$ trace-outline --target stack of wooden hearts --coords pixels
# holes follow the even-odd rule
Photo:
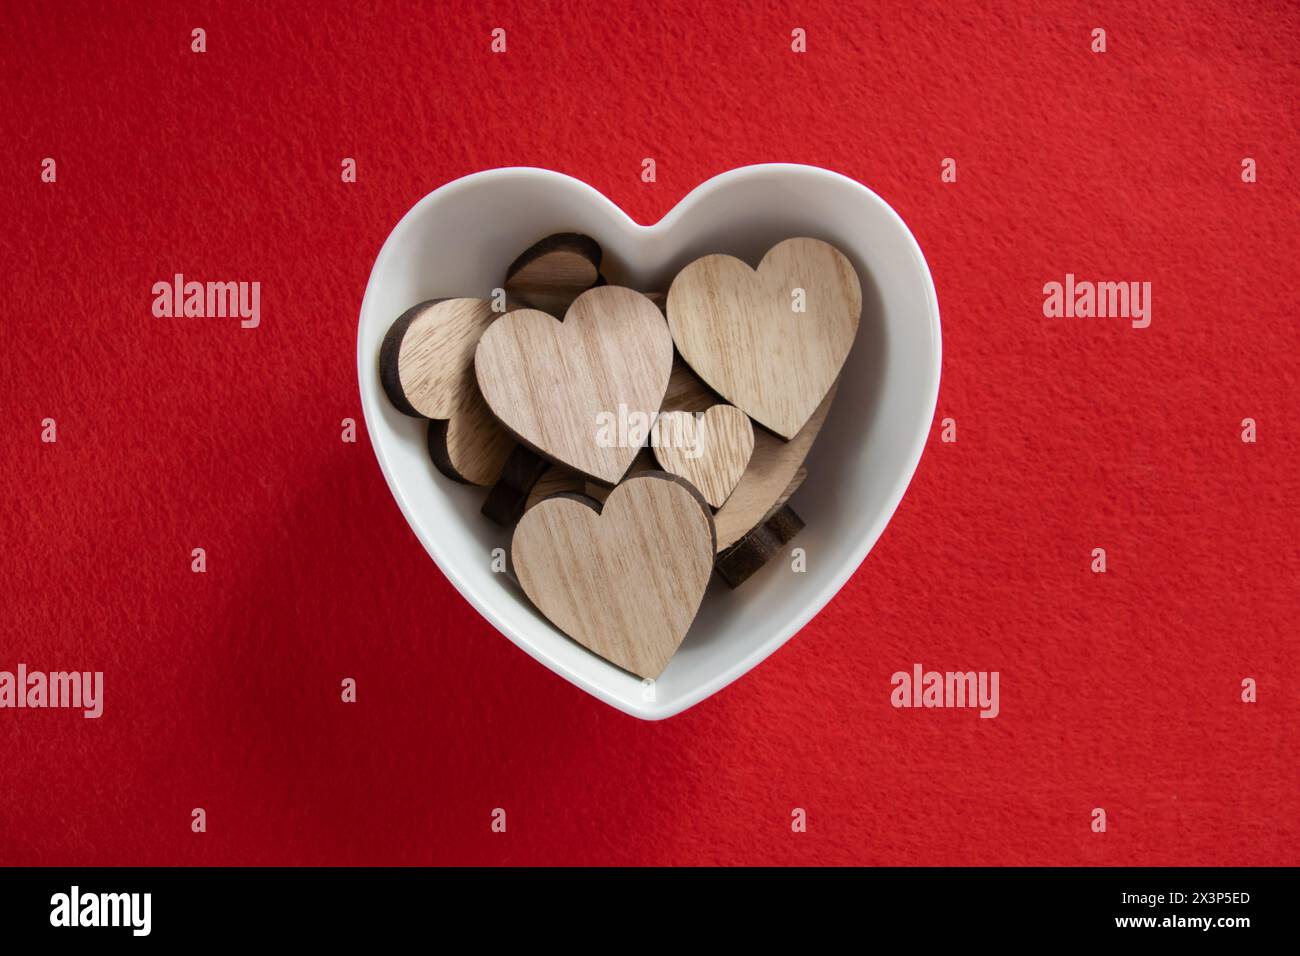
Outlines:
[[[861,310],[861,284],[849,260],[831,245],[811,238],[790,238],[769,249],[756,269],[729,255],[707,255],[676,274],[665,294],[608,285],[601,272],[601,248],[588,236],[564,234],[544,238],[515,259],[493,299],[454,298],[421,302],[397,318],[380,348],[379,371],[386,392],[397,410],[429,420],[428,447],[435,466],[452,479],[489,487],[482,514],[513,530],[510,548],[511,573],[531,601],[555,626],[587,648],[637,676],[655,678],[664,670],[695,618],[713,570],[736,588],[790,541],[804,525],[786,503],[807,475],[802,465],[834,399],[838,376],[857,333]]]

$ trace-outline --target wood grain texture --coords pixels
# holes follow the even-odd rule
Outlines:
[[[532,490],[550,466],[549,462],[525,446],[516,444],[507,457],[498,479],[491,487],[480,509],[482,514],[497,524],[507,528],[513,526],[523,514]]]
[[[500,425],[490,411],[475,385],[466,395],[459,412],[447,420],[430,419],[428,435],[428,447],[431,459],[441,472],[455,481],[489,487],[498,480],[507,457],[517,445],[512,435]]]
[[[604,422],[625,412],[654,416],[660,408],[670,375],[673,353],[672,340],[662,315],[645,296],[623,287],[601,286],[582,293],[570,307],[563,322],[535,309],[506,313],[483,334],[474,359],[478,385],[494,415],[514,435],[538,453],[606,485],[619,482],[639,449],[611,441]]]
[[[789,441],[783,441],[762,429],[755,429],[755,442],[748,466],[730,497],[715,515],[720,549],[729,547],[750,531],[770,512],[797,474],[823,425],[838,387],[835,382],[804,427]]]
[[[709,255],[690,263],[674,279],[667,296],[667,317],[673,338],[683,358],[704,382],[759,423],[784,438],[792,439],[810,418],[837,377],[856,336],[862,305],[860,281],[848,259],[830,244],[806,237],[782,241],[767,252],[756,271],[734,256]],[[804,311],[795,311],[795,290],[803,290]]]
[[[431,419],[427,442],[431,458],[440,471],[455,480],[481,485],[492,485],[515,441],[490,413],[480,393],[473,372],[474,354],[481,335],[498,317],[487,300],[460,298],[424,301],[403,313],[390,328],[380,348],[379,366],[381,381],[390,400],[404,414]]]
[[[764,520],[771,517],[772,513],[784,507],[788,501],[797,491],[807,478],[808,472],[806,468],[801,466],[792,480],[773,505],[768,514],[764,516]]]
[[[712,507],[720,508],[732,492],[747,467],[755,442],[754,433],[749,417],[732,405],[717,404],[702,412],[676,411],[661,412],[652,429],[651,444],[656,460],[665,471],[681,476],[693,484]]]
[[[715,549],[712,517],[706,504],[686,482],[665,473],[650,472],[627,480],[615,487],[603,505],[582,496],[564,494],[543,500],[525,513],[511,539],[511,562],[520,586],[537,607],[559,629],[601,657],[641,677],[658,678],[680,644],[698,610],[714,565]]]
[[[382,384],[394,405],[408,415],[427,418],[448,419],[458,410],[464,391],[474,384],[473,365],[476,348],[481,336],[500,315],[492,310],[489,300],[470,298],[455,298],[425,301],[407,310],[391,326],[381,346],[379,363]]]
[[[546,237],[524,251],[507,270],[504,287],[508,295],[530,307],[561,318],[579,294],[603,282],[599,272],[602,255],[601,247],[591,237],[574,233],[563,233]]]

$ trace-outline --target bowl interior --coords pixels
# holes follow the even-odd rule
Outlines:
[[[858,567],[892,515],[918,462],[937,399],[940,347],[938,311],[929,271],[911,233],[889,207],[860,183],[815,167],[776,164],[737,169],[702,184],[655,226],[639,227],[592,187],[555,172],[524,168],[494,170],[460,179],[426,196],[396,225],[376,260],[362,306],[358,336],[358,367],[364,414],[377,456],[405,517],[447,577],[501,632],[550,668],[608,703],[637,716],[654,719],[677,713],[731,682],[771,653],[815,615]],[[505,575],[491,572],[493,548],[508,548],[509,534],[478,514],[485,490],[455,483],[436,471],[425,450],[425,424],[397,413],[384,397],[376,369],[380,341],[394,318],[413,303],[432,297],[488,296],[502,284],[504,269],[522,249],[548,234],[567,231],[586,233],[601,243],[608,280],[647,291],[665,289],[678,269],[704,253],[729,253],[755,265],[769,246],[792,236],[811,236],[835,244],[851,259],[862,281],[864,307],[858,337],[842,373],[839,393],[807,462],[808,479],[790,503],[807,524],[786,551],[733,591],[715,577],[692,628],[670,665],[651,688],[556,631]],[[804,548],[807,571],[792,572],[789,549]]]

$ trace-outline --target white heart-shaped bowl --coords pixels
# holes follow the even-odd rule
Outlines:
[[[700,184],[657,224],[641,227],[592,186],[554,171],[506,167],[460,178],[423,197],[397,224],[379,252],[362,302],[358,333],[358,371],[364,416],[379,463],[406,519],[446,577],[479,612],[519,647],[575,685],[628,714],[651,720],[674,715],[706,698],[750,670],[794,635],[832,598],[864,560],[898,505],[919,461],[934,413],[940,376],[941,332],[934,286],[924,256],[902,219],[870,189],[841,175],[808,165],[770,164],[737,168]],[[807,571],[796,573],[789,558],[776,558],[734,591],[714,577],[697,618],[667,669],[652,686],[601,659],[554,628],[504,574],[492,572],[492,550],[508,547],[510,533],[479,515],[485,489],[455,483],[439,473],[428,457],[424,422],[402,415],[386,400],[376,366],[381,340],[394,319],[415,302],[436,297],[490,297],[511,261],[533,242],[559,231],[585,233],[598,241],[604,252],[602,270],[612,284],[664,291],[677,271],[700,255],[725,252],[755,265],[768,248],[787,237],[810,236],[833,243],[851,259],[863,284],[863,318],[830,414],[807,462],[808,478],[790,503],[807,525],[790,546],[805,549]]]

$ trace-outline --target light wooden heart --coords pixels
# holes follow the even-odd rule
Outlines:
[[[745,470],[754,447],[755,438],[749,416],[732,405],[716,404],[703,412],[671,411],[661,413],[652,429],[651,442],[656,460],[665,471],[681,476],[693,484],[712,507],[720,508],[732,492]]]
[[[524,513],[511,541],[511,562],[522,589],[543,614],[564,633],[607,660],[639,676],[653,678],[660,675],[679,646],[697,612],[713,568],[715,551],[712,518],[706,505],[686,482],[661,472],[649,472],[618,484],[601,506],[587,497],[563,494],[543,500]]]
[[[626,288],[605,285],[582,293],[573,303],[562,322],[541,311],[526,309],[508,313],[488,328],[479,342],[474,365],[479,387],[494,415],[517,437],[540,454],[593,479],[612,485],[621,479],[640,447],[619,439],[619,428],[609,426],[622,415],[645,414],[647,430],[661,406],[672,365],[673,343],[661,313],[645,296]]]
[[[734,545],[769,516],[793,490],[792,484],[822,427],[838,387],[836,382],[802,429],[788,442],[763,429],[754,430],[754,445],[747,467],[731,494],[715,515],[719,552]],[[665,410],[704,411],[718,402],[718,397],[683,363],[675,362],[663,406]]]
[[[785,240],[768,251],[755,271],[738,258],[722,255],[708,255],[687,265],[674,279],[667,296],[667,318],[677,349],[704,382],[759,423],[787,440],[793,438],[816,410],[839,373],[853,343],[861,315],[862,299],[859,279],[850,261],[830,244],[809,237]]]
[[[764,519],[779,503],[800,469],[823,425],[838,387],[835,383],[813,415],[793,439],[784,441],[761,429],[755,431],[755,445],[748,466],[731,495],[715,516],[719,550],[724,550],[739,541]]]
[[[431,457],[441,471],[456,480],[481,485],[492,485],[514,443],[513,437],[494,420],[480,393],[473,372],[474,352],[483,333],[499,316],[487,300],[466,298],[425,301],[407,310],[392,324],[381,346],[379,361],[381,382],[391,402],[406,415],[431,419],[428,442]]]

